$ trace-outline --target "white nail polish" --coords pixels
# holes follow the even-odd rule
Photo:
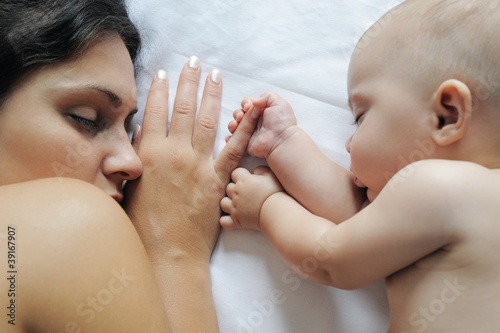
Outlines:
[[[213,83],[218,84],[220,83],[221,79],[221,74],[220,70],[216,69],[213,69],[211,72],[210,78]]]
[[[138,124],[137,123],[134,127],[132,137],[132,143],[136,141],[139,135],[141,130],[141,126]]]
[[[167,78],[167,74],[165,70],[159,70],[157,74],[157,78],[161,80],[166,80]]]
[[[195,56],[191,56],[189,59],[188,63],[188,67],[192,68],[193,69],[198,69],[200,65],[200,63],[199,59]]]

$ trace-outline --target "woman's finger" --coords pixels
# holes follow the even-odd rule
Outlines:
[[[162,70],[160,70],[152,81],[151,87],[149,92],[145,109],[141,133],[141,137],[158,136],[165,137],[167,132],[168,112],[168,97],[169,87],[166,72]]]
[[[137,124],[134,127],[132,134],[131,143],[133,147],[136,152],[138,151],[141,137],[141,131],[142,133],[141,126]]]
[[[208,76],[206,80],[199,112],[195,124],[192,142],[193,142],[193,149],[203,156],[212,156],[218,126],[222,95],[222,78],[219,70],[215,69]]]
[[[253,110],[246,113],[243,119],[236,130],[218,156],[214,164],[216,172],[223,181],[228,181],[231,173],[238,165],[242,157],[246,153],[246,148],[256,126],[258,120],[251,116]]]
[[[187,142],[191,142],[197,107],[197,95],[201,70],[198,58],[193,56],[189,60],[184,66],[181,72],[180,76],[173,108],[169,136]]]

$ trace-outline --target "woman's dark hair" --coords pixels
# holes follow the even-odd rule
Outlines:
[[[14,88],[29,74],[42,67],[59,63],[63,61],[78,57],[91,44],[109,33],[115,33],[123,40],[129,52],[133,62],[136,63],[141,43],[140,35],[137,29],[128,16],[125,0],[0,0],[0,109]]]

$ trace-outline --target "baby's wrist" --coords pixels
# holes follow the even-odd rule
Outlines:
[[[266,231],[276,219],[275,216],[279,211],[279,204],[276,203],[279,202],[279,196],[283,195],[285,191],[278,191],[269,195],[264,201],[261,207],[259,215],[259,228],[261,232],[266,233]]]
[[[296,125],[292,125],[283,131],[269,151],[268,155],[266,156],[266,160],[272,159],[274,155],[279,155],[279,151],[286,150],[287,152],[294,147],[294,142],[296,141],[296,137],[300,136],[301,129]]]

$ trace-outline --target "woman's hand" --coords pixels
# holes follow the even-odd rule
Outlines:
[[[220,214],[219,203],[223,196],[232,171],[237,166],[256,123],[248,116],[215,161],[213,157],[213,150],[217,130],[222,91],[222,81],[219,72],[215,70],[207,77],[198,116],[196,118],[197,104],[197,93],[201,70],[198,63],[194,62],[194,68],[186,64],[181,72],[169,131],[167,136],[168,120],[168,81],[157,76],[153,81],[146,106],[141,134],[136,143],[138,153],[144,165],[143,175],[137,180],[127,184],[124,207],[134,223],[153,261],[183,256],[208,262],[219,231],[218,221]]]
[[[168,83],[163,73],[154,78],[147,101],[141,134],[134,144],[145,168],[142,176],[126,185],[124,207],[134,224],[151,259],[174,331],[194,332],[198,330],[206,332],[216,331],[216,322],[210,290],[209,260],[219,232],[220,203],[232,171],[238,164],[245,151],[248,141],[254,130],[256,121],[249,114],[242,122],[230,141],[214,161],[213,155],[221,102],[222,84],[220,72],[214,70],[206,80],[202,100],[197,117],[197,94],[201,70],[197,59],[191,58],[181,71],[170,127],[168,123]]]

